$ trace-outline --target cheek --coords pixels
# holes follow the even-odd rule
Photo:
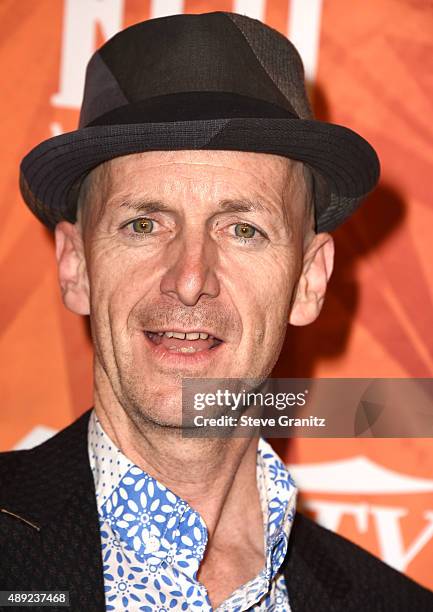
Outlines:
[[[111,248],[108,244],[105,248],[103,242],[93,248],[88,264],[92,306],[95,312],[101,311],[114,316],[117,312],[128,312],[139,299],[147,293],[149,287],[153,283],[156,272],[156,266],[150,265],[149,261],[142,257],[139,249],[135,250],[118,248]]]
[[[291,300],[295,285],[297,262],[289,252],[285,251],[266,256],[257,257],[253,264],[244,273],[235,275],[232,267],[231,278],[231,293],[236,297],[235,302],[242,318],[245,331],[249,329],[244,338],[247,342],[256,345],[261,345],[272,351],[278,343],[282,333],[284,334],[287,324]]]

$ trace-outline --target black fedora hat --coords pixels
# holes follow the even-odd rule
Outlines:
[[[149,20],[129,27],[106,42],[92,57],[88,64],[79,128],[75,131],[50,138],[32,149],[21,162],[20,187],[24,200],[39,219],[52,230],[60,220],[76,221],[77,199],[81,182],[90,170],[105,161],[119,156],[153,150],[233,150],[274,154],[301,161],[311,169],[315,185],[316,231],[331,231],[347,218],[378,182],[379,163],[376,153],[366,140],[348,128],[333,124],[314,120],[305,90],[303,65],[295,47],[281,34],[257,20],[229,12],[214,12],[199,15],[184,14]]]

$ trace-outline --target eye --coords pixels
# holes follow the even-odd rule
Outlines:
[[[244,223],[237,223],[235,226],[235,233],[237,237],[241,238],[245,238],[249,239],[254,237],[256,233],[256,228],[248,224]]]
[[[140,218],[131,222],[131,227],[133,232],[143,234],[147,233],[151,233],[154,227],[154,224],[152,220],[148,218]]]

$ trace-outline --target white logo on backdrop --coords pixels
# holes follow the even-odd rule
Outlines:
[[[50,438],[57,433],[57,430],[47,426],[40,425],[35,427],[29,432],[20,440],[17,442],[13,448],[13,450],[20,450],[29,449],[34,447],[44,442]]]
[[[51,103],[56,107],[79,108],[81,104],[84,86],[85,69],[88,61],[95,50],[96,28],[100,28],[106,39],[110,38],[122,28],[124,9],[124,0],[64,0],[64,9],[62,35],[62,45],[60,67],[59,91],[51,97]]]
[[[433,510],[427,510],[422,513],[426,524],[421,531],[405,549],[402,531],[402,520],[409,515],[409,509],[399,506],[380,506],[364,502],[356,503],[348,503],[337,501],[307,499],[303,507],[314,512],[317,522],[333,531],[338,531],[343,516],[352,516],[359,533],[367,533],[371,520],[377,537],[381,557],[386,563],[403,572],[409,564],[433,537]],[[400,494],[428,493],[433,491],[433,480],[410,476],[386,468],[363,456],[331,462],[291,465],[290,470],[301,491],[312,494],[322,493],[333,494],[356,494],[360,495],[377,494]]]

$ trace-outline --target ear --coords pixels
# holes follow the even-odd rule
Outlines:
[[[313,322],[318,316],[323,305],[327,285],[333,269],[334,253],[334,245],[333,238],[327,233],[315,234],[304,255],[302,274],[299,279],[289,318],[289,323],[298,326],[306,325]]]
[[[63,301],[66,307],[74,313],[82,315],[90,314],[89,285],[82,238],[78,224],[74,224],[64,221],[56,224],[55,233],[56,254],[58,269],[58,275]]]

